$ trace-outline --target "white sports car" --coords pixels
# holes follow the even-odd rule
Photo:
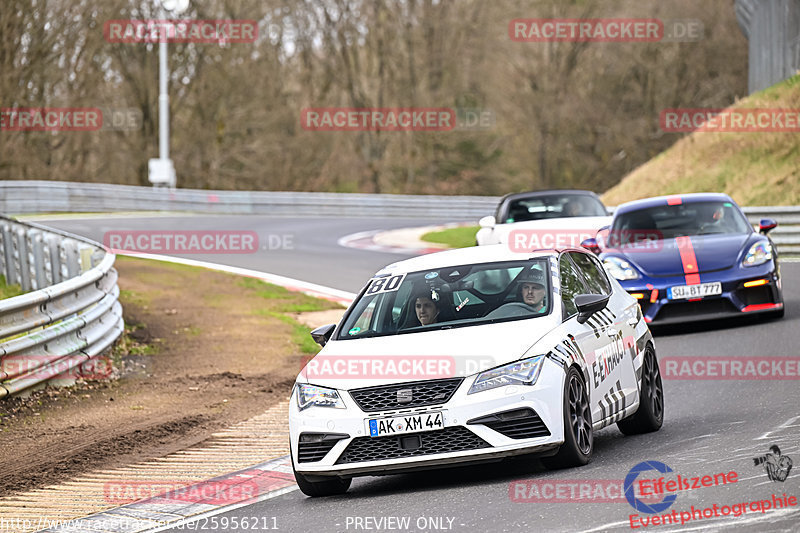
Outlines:
[[[516,251],[524,247],[528,249],[553,248],[570,246],[579,247],[584,240],[596,237],[597,231],[610,224],[612,219],[597,195],[590,191],[578,190],[546,190],[505,195],[499,203],[495,215],[482,218],[479,222],[480,228],[476,235],[476,244],[480,246],[501,243],[506,243]]]
[[[451,464],[492,460],[519,454],[538,454],[549,467],[586,465],[593,452],[593,431],[615,423],[626,434],[659,430],[663,419],[663,392],[654,343],[636,300],[607,275],[598,260],[585,250],[569,249],[520,254],[500,245],[439,252],[395,263],[381,270],[367,283],[338,326],[329,324],[311,333],[324,349],[304,367],[293,388],[289,412],[291,456],[298,486],[309,497],[345,493],[353,476],[385,474]]]

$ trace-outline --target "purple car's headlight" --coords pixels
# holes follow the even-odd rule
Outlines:
[[[752,245],[743,260],[742,264],[746,267],[761,265],[772,259],[772,245],[768,242],[761,241]]]
[[[603,264],[608,273],[618,280],[631,280],[640,278],[639,274],[633,266],[627,261],[621,258],[611,256],[603,259]]]

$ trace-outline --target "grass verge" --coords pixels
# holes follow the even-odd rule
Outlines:
[[[9,298],[23,294],[24,292],[19,284],[14,284],[8,285],[6,282],[5,276],[0,275],[0,299],[4,299]]]
[[[277,319],[291,327],[291,339],[302,354],[315,354],[319,351],[319,347],[313,340],[309,334],[309,328],[305,325],[300,323],[287,313],[301,313],[343,308],[339,304],[312,297],[302,293],[292,292],[282,287],[267,283],[263,281],[251,278],[243,278],[237,281],[238,285],[252,292],[265,300],[264,305],[254,311],[257,315],[271,317]]]
[[[429,242],[448,245],[452,248],[459,248],[475,246],[476,242],[476,234],[480,226],[462,226],[460,227],[450,228],[439,231],[430,232],[422,235],[421,240]]]
[[[796,132],[786,133],[760,131],[731,133],[695,132],[683,137],[667,150],[633,171],[618,184],[603,195],[603,201],[608,205],[617,205],[631,200],[660,195],[715,191],[727,193],[741,205],[800,205],[800,136]],[[746,109],[750,108],[796,110],[800,105],[800,74],[746,98],[733,105],[731,109]]]

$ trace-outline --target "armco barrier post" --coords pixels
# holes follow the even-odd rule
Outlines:
[[[25,230],[21,227],[15,231],[16,238],[19,269],[19,279],[22,290],[27,291],[31,290],[30,268],[29,265],[28,256],[27,235]]]
[[[6,284],[13,284],[16,282],[16,278],[14,274],[14,263],[13,256],[12,233],[11,226],[8,224],[3,224],[0,228],[0,236],[2,237],[3,259],[3,273],[6,279]]]
[[[51,273],[51,283],[54,284],[60,283],[63,279],[61,265],[62,265],[60,252],[61,252],[59,244],[60,240],[58,236],[54,235],[48,235],[46,238],[50,261],[49,261]]]
[[[33,262],[33,268],[35,275],[36,289],[40,289],[48,285],[46,273],[46,267],[43,238],[41,232],[36,231],[32,231],[28,233],[31,237]]]

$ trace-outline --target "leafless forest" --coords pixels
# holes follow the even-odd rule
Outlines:
[[[256,43],[169,44],[171,149],[180,187],[230,189],[347,191],[436,194],[497,194],[539,187],[579,187],[603,191],[679,138],[659,131],[659,110],[672,107],[722,107],[747,94],[747,43],[736,22],[732,0],[610,1],[538,0],[196,0],[177,19],[255,19],[260,31]],[[0,107],[78,107],[133,108],[141,111],[141,124],[129,131],[61,132],[0,131],[0,179],[49,179],[147,185],[147,159],[158,155],[158,44],[106,42],[102,27],[107,20],[159,18],[152,0],[1,0],[0,5]],[[699,19],[705,26],[704,38],[697,42],[607,43],[521,43],[508,38],[509,20],[538,17],[654,17],[664,19]],[[324,132],[303,130],[299,118],[304,107],[444,107],[485,111],[495,117],[492,126],[436,132]]]

